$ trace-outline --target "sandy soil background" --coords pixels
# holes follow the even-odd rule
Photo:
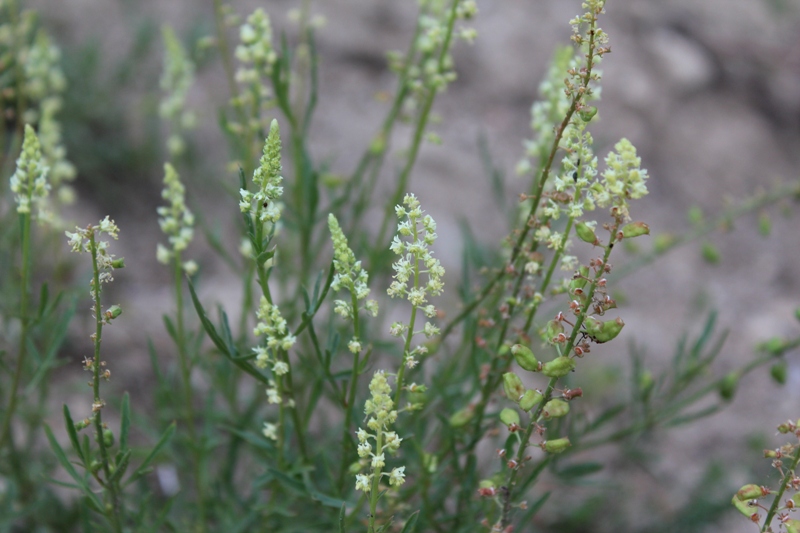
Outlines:
[[[601,26],[609,33],[613,53],[605,58],[601,120],[592,129],[602,155],[622,136],[631,139],[650,173],[650,195],[634,207],[634,217],[646,220],[655,233],[687,231],[686,209],[695,204],[711,213],[781,181],[798,180],[800,171],[800,4],[797,0],[609,0]],[[479,0],[478,39],[473,46],[458,44],[455,56],[459,78],[434,107],[444,121],[433,126],[445,144],[424,147],[411,186],[439,224],[438,252],[446,266],[458,266],[460,248],[457,223],[467,216],[483,240],[501,240],[504,217],[487,207],[490,187],[476,156],[476,137],[485,132],[498,166],[506,171],[512,192],[517,188],[512,170],[523,152],[521,140],[530,136],[529,109],[554,48],[569,41],[568,20],[580,11],[577,0]],[[623,341],[602,356],[625,363],[628,340],[648,346],[648,359],[656,369],[671,357],[676,337],[686,331],[699,331],[703,310],[718,309],[721,325],[732,330],[716,367],[721,373],[752,357],[755,343],[775,335],[796,335],[800,326],[791,314],[800,303],[800,241],[797,218],[773,217],[773,234],[767,239],[757,233],[754,215],[737,222],[734,231],[715,237],[724,260],[716,268],[703,262],[696,244],[678,250],[621,284],[629,299],[620,311],[627,324]],[[384,50],[404,48],[413,26],[416,2],[392,0],[330,0],[312,5],[329,23],[316,35],[321,56],[320,99],[312,135],[314,155],[331,158],[333,171],[349,174],[386,109],[374,94],[394,87],[394,76],[385,68]],[[123,331],[110,331],[109,340],[128,353],[122,378],[133,387],[146,388],[148,365],[141,364],[147,335],[168,347],[159,316],[171,308],[166,273],[156,264],[154,250],[159,237],[155,213],[161,176],[160,163],[116,179],[126,199],[104,203],[85,185],[82,190],[95,201],[82,203],[75,217],[84,223],[110,213],[123,230],[117,253],[128,258],[128,268],[118,278],[119,297],[130,310]],[[656,479],[644,474],[634,478],[652,501],[661,498],[662,512],[681,502],[680,488],[690,485],[710,458],[732,463],[745,452],[745,438],[753,431],[769,432],[783,419],[800,416],[800,355],[791,353],[789,385],[776,391],[764,371],[744,379],[740,396],[724,413],[692,428],[670,434],[660,445]],[[31,0],[67,54],[91,42],[100,43],[103,64],[110,68],[125,58],[141,25],[169,23],[181,34],[213,26],[211,2],[173,1]],[[213,61],[201,69],[190,99],[202,123],[193,140],[205,160],[199,174],[223,176],[227,152],[216,125],[216,113],[227,97],[219,63]],[[120,126],[141,141],[158,87],[141,82],[156,79],[160,68],[160,38],[152,48],[142,61],[143,78],[134,77],[121,95],[127,105]],[[266,2],[233,1],[233,9],[244,16],[260,4],[271,13],[275,27],[294,35],[285,15],[297,3],[285,0]],[[231,300],[236,282],[223,269],[207,266],[217,299]],[[207,219],[228,220],[230,207],[200,198]],[[731,519],[718,531],[749,531],[753,528],[731,509]],[[395,143],[404,145],[410,136],[401,128]],[[94,184],[99,177],[83,173],[80,178]],[[211,257],[198,247],[198,261]]]

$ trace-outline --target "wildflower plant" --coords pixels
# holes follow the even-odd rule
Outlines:
[[[620,484],[591,457],[596,448],[614,444],[627,452],[664,429],[703,418],[726,407],[746,374],[767,364],[777,384],[789,381],[787,354],[800,344],[798,339],[767,341],[750,361],[717,376],[712,367],[725,342],[712,313],[695,337],[680,340],[669,368],[657,371],[638,344],[631,343],[630,383],[606,388],[594,382],[588,364],[604,346],[620,348],[628,313],[616,295],[627,273],[645,267],[679,244],[710,240],[713,228],[800,193],[795,182],[760,193],[714,217],[693,211],[691,232],[672,238],[654,236],[652,248],[624,262],[620,249],[647,248],[651,229],[636,203],[648,193],[649,172],[633,144],[623,137],[609,149],[598,149],[601,77],[598,67],[612,49],[601,25],[606,1],[586,0],[572,22],[572,48],[558,49],[531,111],[532,138],[525,142],[518,183],[510,185],[494,175],[499,212],[509,212],[507,237],[494,245],[465,239],[460,276],[448,272],[448,294],[444,299],[445,272],[435,247],[438,225],[409,190],[423,140],[441,141],[433,129],[436,98],[457,80],[455,44],[477,40],[470,21],[479,15],[473,0],[423,0],[406,51],[389,53],[389,68],[398,76],[384,116],[351,172],[310,149],[318,91],[316,32],[324,30],[307,1],[286,33],[276,15],[261,8],[240,20],[231,7],[214,0],[215,42],[228,84],[230,109],[220,109],[220,125],[232,148],[225,169],[239,168],[239,181],[224,182],[219,202],[236,214],[237,230],[209,225],[203,210],[187,208],[192,184],[182,182],[173,163],[164,165],[163,204],[155,208],[164,237],[151,260],[169,267],[175,311],[162,317],[171,349],[147,341],[152,370],[143,393],[153,409],[132,420],[130,398],[112,378],[113,351],[101,344],[106,325],[117,324],[123,309],[103,303],[103,287],[123,264],[104,239],[118,234],[111,218],[67,233],[69,247],[92,256],[93,353],[82,360],[92,389],[91,408],[77,421],[65,405],[65,437],[41,423],[53,409],[44,388],[59,361],[72,314],[51,300],[44,280],[36,302],[30,286],[48,276],[32,238],[32,220],[47,221],[45,200],[61,157],[57,124],[58,56],[52,42],[37,37],[35,18],[0,0],[0,53],[10,70],[0,80],[10,153],[21,151],[3,209],[8,219],[1,243],[20,243],[20,270],[0,268],[4,287],[19,287],[19,305],[1,302],[0,375],[2,430],[0,437],[0,531],[171,531],[508,532],[530,530],[533,518],[545,529],[564,510],[563,485],[592,477],[569,514],[599,521],[588,500],[594,501],[624,529],[627,521],[618,501],[630,502],[628,484]],[[766,487],[745,485],[732,504],[756,523],[767,513],[761,531],[796,531],[797,447],[792,443],[766,453],[781,476],[771,506]],[[172,30],[165,27],[161,114],[171,132],[166,147],[175,164],[186,128],[195,119],[185,104],[195,68]],[[188,259],[189,245],[200,232],[241,281],[237,308],[206,307],[215,287],[230,287],[208,276],[216,265]],[[683,530],[682,517],[653,517],[662,530]],[[502,203],[511,185],[521,195],[517,211]],[[71,499],[49,488],[51,478],[81,495]],[[184,311],[184,282],[202,329]],[[410,135],[402,150],[393,148],[402,121]],[[387,188],[385,161],[397,156],[397,171]],[[698,485],[716,515],[720,512],[704,482]],[[480,154],[487,169],[492,167],[487,144]],[[793,422],[781,426],[787,435],[798,433]],[[55,521],[40,509],[58,509]],[[699,498],[689,498],[695,516]]]

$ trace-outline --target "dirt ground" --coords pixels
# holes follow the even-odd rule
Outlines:
[[[633,142],[650,174],[650,196],[633,207],[633,216],[647,221],[655,234],[690,230],[685,213],[694,204],[712,214],[774,184],[800,178],[800,6],[799,0],[660,0],[609,0],[601,25],[610,36],[612,53],[605,58],[600,120],[592,129],[601,156],[623,135]],[[482,240],[501,240],[505,217],[486,204],[491,190],[476,156],[477,136],[487,135],[497,165],[506,171],[512,192],[525,186],[512,172],[523,151],[522,139],[530,137],[530,107],[555,47],[569,42],[568,20],[579,12],[579,1],[478,0],[480,13],[474,23],[479,35],[474,45],[458,44],[455,56],[459,78],[434,107],[443,120],[432,127],[443,139],[443,146],[425,145],[410,185],[439,224],[438,256],[456,272],[459,260],[458,220],[468,217]],[[698,243],[679,249],[621,283],[629,301],[619,311],[628,325],[616,351],[601,355],[625,364],[629,340],[648,346],[647,359],[656,369],[671,357],[677,337],[687,331],[698,333],[704,316],[698,309],[719,311],[719,323],[731,331],[716,368],[721,373],[753,357],[753,346],[772,335],[796,335],[800,328],[792,313],[800,303],[800,241],[797,216],[782,219],[773,208],[773,234],[766,239],[758,234],[754,215],[738,221],[731,232],[714,237],[724,260],[716,267],[702,261]],[[311,147],[316,156],[330,158],[334,172],[349,173],[386,109],[374,94],[394,88],[394,76],[385,68],[384,50],[404,48],[413,24],[416,2],[331,0],[311,4],[328,22],[316,35],[320,55],[320,97]],[[661,461],[657,465],[658,483],[645,475],[635,481],[655,494],[667,487],[666,507],[681,503],[680,488],[693,484],[709,457],[732,463],[745,452],[745,438],[754,431],[767,432],[787,417],[800,417],[800,353],[789,354],[789,384],[776,391],[764,371],[744,379],[740,395],[725,412],[694,428],[671,434],[660,446]],[[211,2],[157,1],[40,0],[32,2],[68,49],[88,39],[100,39],[109,63],[132,41],[132,18],[148,18],[186,32],[193,23],[212,27]],[[155,309],[126,317],[126,331],[110,333],[120,345],[144,354],[141,332],[164,336],[159,313],[169,309],[170,298],[153,255],[159,237],[152,204],[128,206],[115,217],[123,230],[118,253],[129,258],[121,297],[130,309]],[[227,93],[218,63],[202,70],[190,97],[202,124],[195,137],[200,150],[221,173],[227,155],[214,118]],[[268,2],[234,1],[233,8],[242,15],[261,4],[272,14],[275,27],[293,34],[284,14],[297,3],[285,0]],[[741,532],[753,530],[732,508],[730,520],[718,531]],[[231,298],[233,280],[220,268],[216,298]],[[130,119],[135,128],[145,95],[132,94]],[[147,378],[132,376],[147,369],[132,357],[126,368],[133,382]],[[221,207],[207,203],[207,218],[223,217]],[[102,206],[82,205],[81,218],[88,212],[105,213]],[[402,128],[395,140],[399,147],[408,142],[409,133]],[[154,167],[149,183],[160,180],[160,167]]]

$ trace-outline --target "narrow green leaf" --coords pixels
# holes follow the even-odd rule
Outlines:
[[[603,464],[594,462],[587,462],[583,463],[580,463],[569,465],[557,471],[556,473],[559,477],[566,478],[575,478],[582,477],[594,474],[603,470],[604,466]]]
[[[148,467],[160,451],[172,437],[176,430],[176,424],[174,421],[162,435],[157,443],[142,463],[129,478],[124,485],[128,485],[146,473]]]
[[[126,471],[128,466],[132,450],[129,449],[122,453],[121,458],[117,462],[115,466],[115,471],[111,476],[108,482],[109,484],[113,484],[118,482],[122,477]]]
[[[174,342],[178,342],[177,332],[173,322],[167,314],[162,315],[162,319],[164,326],[170,337]]]
[[[45,424],[44,427],[47,438],[54,453],[58,461],[67,472],[77,483],[86,497],[93,503],[99,506],[100,503],[96,496],[90,488],[83,477],[78,474],[73,465],[68,459],[63,449],[58,443],[48,425]]]
[[[418,517],[419,517],[419,511],[415,511],[409,518],[400,533],[411,533],[414,531]]]
[[[66,429],[72,446],[74,450],[78,455],[85,466],[88,462],[81,449],[77,432],[68,407],[65,403],[63,409],[63,417],[64,415]]]
[[[41,320],[45,313],[47,307],[49,296],[49,290],[47,282],[44,282],[41,288],[40,293],[39,304],[37,314],[37,320]]]
[[[217,332],[212,322],[208,318],[206,313],[197,295],[193,284],[187,275],[187,280],[190,293],[194,306],[203,327],[216,347],[224,354],[230,358],[230,355],[227,351],[227,347]]]
[[[120,424],[119,447],[122,452],[128,451],[128,437],[131,420],[130,419],[130,398],[128,392],[125,392],[121,404],[121,420]]]
[[[345,528],[344,522],[346,517],[346,504],[342,503],[339,514],[338,523],[338,527],[339,533],[346,533]]]

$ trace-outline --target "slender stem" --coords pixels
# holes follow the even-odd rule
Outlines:
[[[100,351],[104,321],[101,300],[101,289],[99,267],[97,260],[98,249],[94,230],[89,233],[89,246],[92,258],[93,269],[92,290],[94,301],[95,331],[93,337],[94,351],[92,367],[93,373],[92,387],[93,391],[93,419],[96,437],[99,447],[104,479],[98,478],[106,492],[106,496],[110,501],[110,507],[106,507],[106,515],[117,533],[122,533],[121,508],[117,482],[109,482],[112,474],[108,448],[106,446],[103,433],[105,427],[102,421],[102,410],[104,403],[100,396],[100,370],[103,365]]]
[[[21,215],[22,235],[22,252],[20,310],[21,327],[17,363],[13,377],[8,406],[3,422],[2,431],[0,438],[0,450],[5,444],[7,439],[11,438],[10,433],[11,422],[16,409],[18,392],[26,359],[27,351],[29,321],[28,312],[30,293],[30,278],[32,266],[31,261],[31,215],[30,212]]]
[[[386,205],[383,219],[374,245],[373,264],[377,258],[378,252],[382,253],[383,245],[395,205],[399,204],[406,190],[408,181],[411,171],[414,167],[433,103],[437,94],[437,87],[428,87],[428,91],[420,113],[409,150],[405,165],[400,174],[394,194]],[[437,73],[443,73],[456,19],[457,9],[460,0],[453,0],[448,18],[447,27],[443,43],[440,49],[437,64]]]
[[[780,505],[780,501],[790,481],[794,478],[796,470],[800,461],[800,444],[798,444],[796,448],[790,469],[788,468],[781,482],[781,485],[766,516],[764,524],[761,530],[763,532],[767,531],[770,526],[772,520]]]
[[[202,532],[206,531],[207,521],[207,515],[205,491],[205,485],[203,481],[202,454],[203,443],[198,440],[195,424],[196,417],[193,402],[191,379],[191,362],[187,353],[187,346],[185,330],[183,307],[183,271],[180,252],[175,250],[174,263],[174,286],[176,305],[176,337],[184,397],[185,411],[192,451],[195,489],[197,493],[198,512],[197,529]]]
[[[360,354],[358,350],[354,355],[354,359],[350,378],[349,391],[344,399],[345,419],[343,430],[342,457],[340,472],[339,483],[340,490],[344,491],[344,480],[347,470],[348,458],[352,440],[350,432],[358,378],[359,374]],[[353,311],[353,320],[354,336],[360,343],[360,325],[358,309],[358,301],[356,297],[355,288],[351,282],[349,287],[351,296],[351,304]]]

